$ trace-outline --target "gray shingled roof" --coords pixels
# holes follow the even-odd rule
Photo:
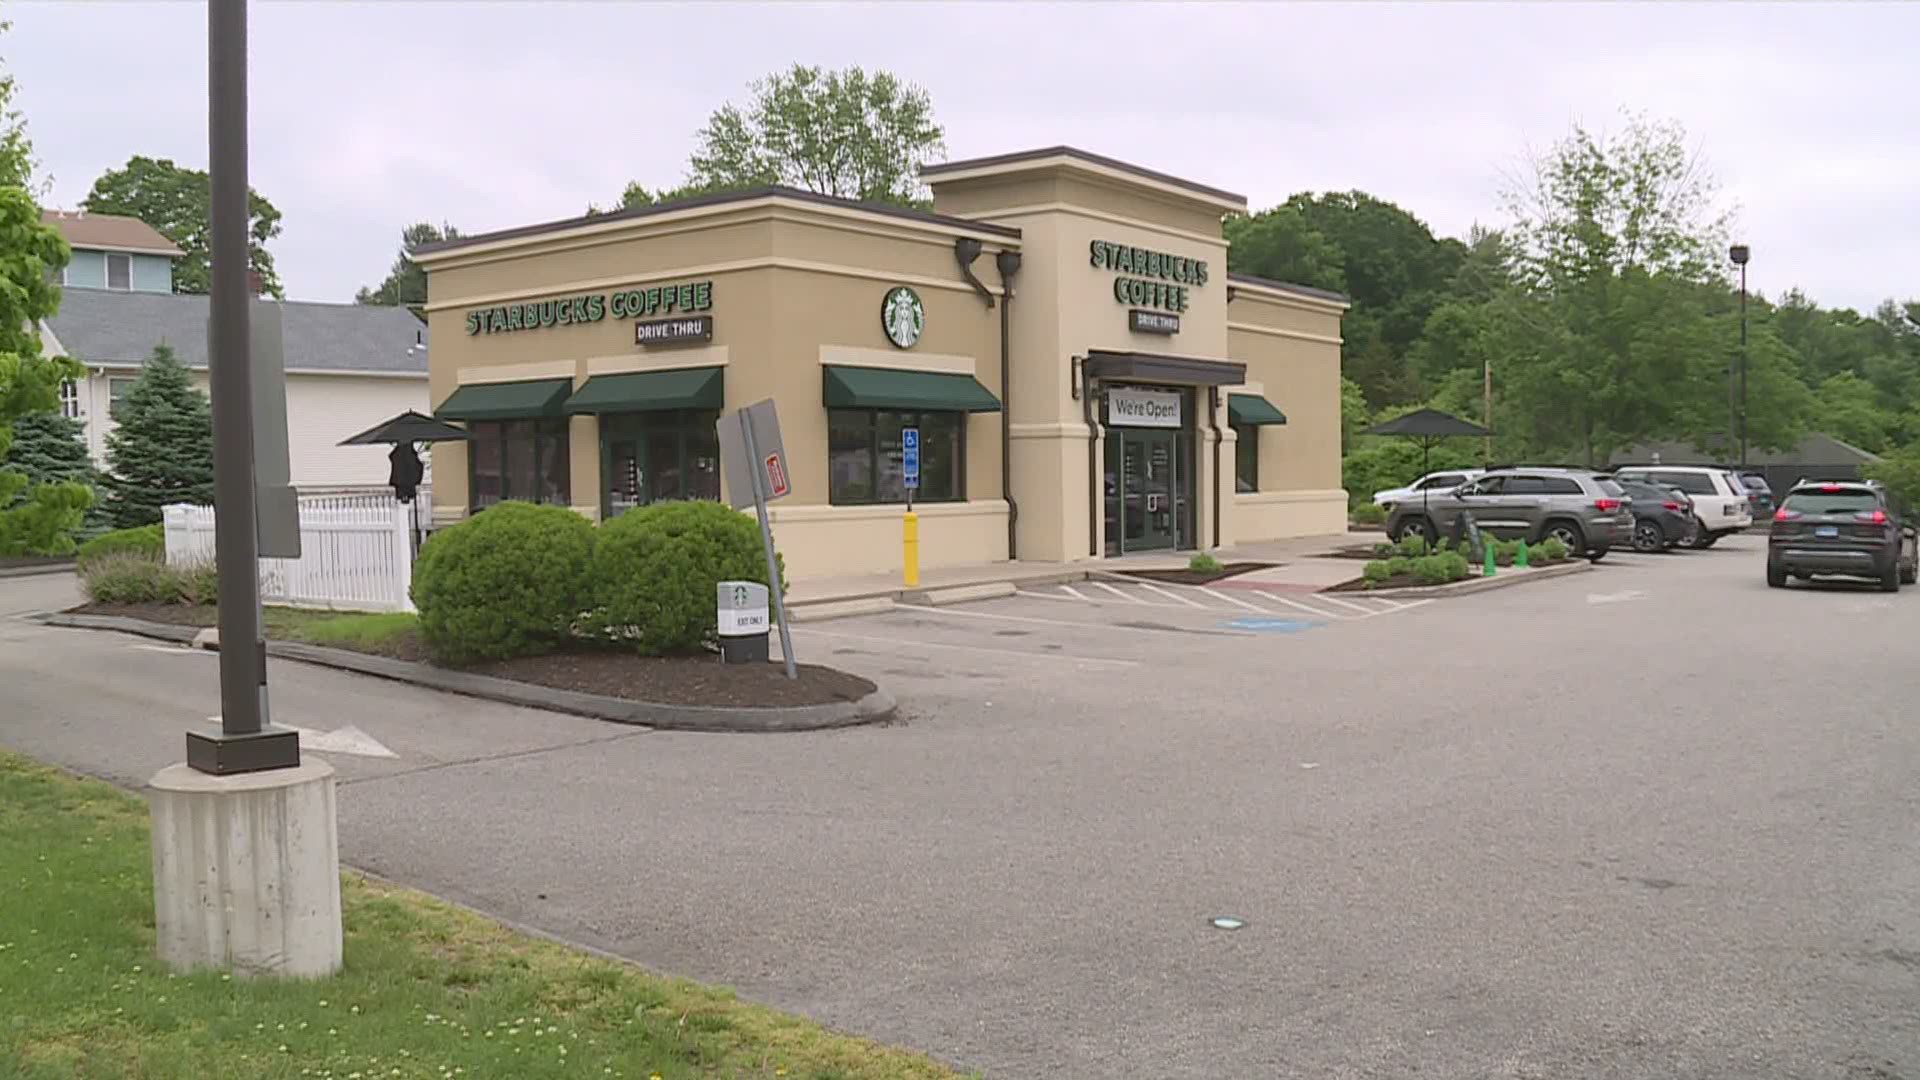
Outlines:
[[[200,295],[131,292],[64,287],[59,313],[47,321],[65,353],[83,362],[100,365],[142,365],[157,344],[168,344],[183,363],[192,368],[206,368],[209,297]],[[405,308],[368,305],[287,302],[282,305],[287,370],[426,374],[428,360],[424,348],[408,355],[408,347],[426,340],[425,325]]]

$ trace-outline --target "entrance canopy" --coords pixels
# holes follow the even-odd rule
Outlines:
[[[434,413],[440,419],[471,421],[556,417],[563,416],[562,405],[572,389],[571,378],[469,384],[459,387]]]
[[[1245,382],[1246,367],[1245,363],[1127,351],[1090,350],[1083,366],[1085,376],[1097,379],[1216,386],[1234,386]]]
[[[828,365],[824,367],[824,404],[831,408],[869,408],[873,409],[975,412],[998,412],[1002,407],[1000,401],[971,375],[891,369]]]
[[[704,367],[593,376],[566,401],[565,410],[568,414],[654,411],[688,409],[719,410],[724,404],[723,367]]]
[[[1273,425],[1285,425],[1288,419],[1275,405],[1262,396],[1251,394],[1230,394],[1228,402],[1230,423],[1250,426]]]

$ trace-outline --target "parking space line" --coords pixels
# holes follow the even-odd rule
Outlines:
[[[1271,599],[1294,607],[1324,619],[1341,620],[1351,618],[1334,611],[1324,610],[1286,596],[1265,591],[1264,595]]]
[[[1225,594],[1209,587],[1202,586],[1200,591],[1217,599],[1251,610],[1265,614],[1272,614],[1269,610],[1242,599]]]
[[[1128,659],[1082,656],[1078,655],[1014,650],[926,641],[903,641],[899,639],[821,630],[803,626],[794,626],[792,633],[888,645],[896,648],[936,648],[1035,659],[1123,666],[1139,666],[1139,661]]]
[[[1069,585],[1061,584],[1059,587],[1062,591],[1075,598],[1085,601],[1091,602],[1090,599]]]
[[[1094,581],[1089,583],[1105,590],[1127,602],[1135,604],[1141,604],[1145,602],[1105,582]]]
[[[1142,581],[1135,583],[1138,587],[1179,602],[1195,608],[1205,609],[1205,605],[1179,595],[1179,594],[1147,582]]]
[[[1363,605],[1338,598],[1330,595],[1320,594],[1319,599],[1326,602],[1342,606],[1358,612],[1364,615],[1371,615],[1380,613]]]
[[[1164,634],[1170,630],[1149,626],[1135,626],[1098,622],[1053,619],[950,608],[923,608],[902,609],[916,615],[986,619],[1059,626],[1082,630],[1112,630],[1145,633]],[[1252,637],[1258,635],[1251,632],[1226,629],[1202,629],[1187,627],[1172,628],[1172,632],[1184,632],[1220,636],[1233,636]],[[1154,605],[1172,609],[1175,605]]]

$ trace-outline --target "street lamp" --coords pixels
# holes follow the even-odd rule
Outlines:
[[[1748,463],[1747,396],[1748,348],[1747,307],[1747,286],[1746,269],[1750,256],[1750,248],[1744,244],[1735,244],[1730,247],[1729,258],[1740,270],[1740,358],[1738,392],[1737,419],[1739,443],[1739,464],[1744,469]],[[1730,379],[1730,398],[1733,389]]]

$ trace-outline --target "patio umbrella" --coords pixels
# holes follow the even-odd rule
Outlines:
[[[462,441],[472,438],[467,431],[414,411],[410,410],[344,440],[339,445],[408,444],[419,442]]]
[[[1430,471],[1428,467],[1432,444],[1442,439],[1456,437],[1487,437],[1493,435],[1490,429],[1444,412],[1428,408],[1422,408],[1366,429],[1361,434],[1404,437],[1416,441],[1422,449],[1422,476]],[[1423,510],[1427,504],[1428,489],[1422,488]]]

